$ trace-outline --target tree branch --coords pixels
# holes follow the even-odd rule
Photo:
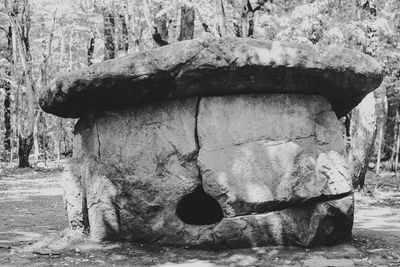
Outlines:
[[[212,34],[216,37],[219,37],[215,29],[211,28],[210,27],[204,20],[201,14],[197,4],[193,3],[193,6],[200,22],[202,26],[206,33],[207,32]]]
[[[8,30],[7,30],[4,28],[0,26],[0,30],[2,30],[8,34]]]
[[[250,0],[248,0],[247,3],[247,12],[254,12],[254,11],[250,2]]]
[[[158,28],[154,26],[153,29],[152,37],[155,42],[160,46],[168,45],[169,43],[167,41],[163,40],[161,35],[158,30]]]
[[[258,5],[257,7],[253,9],[253,12],[255,12],[259,10],[264,6],[262,5]]]

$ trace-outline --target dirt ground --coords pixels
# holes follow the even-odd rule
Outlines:
[[[369,173],[367,179],[367,189],[356,193],[355,222],[353,232],[353,240],[349,243],[328,247],[308,248],[282,247],[265,247],[219,251],[194,250],[151,246],[140,244],[78,244],[70,249],[62,252],[46,251],[41,250],[28,252],[26,248],[38,240],[58,236],[67,226],[67,219],[62,201],[59,183],[62,172],[61,168],[9,169],[0,167],[0,266],[190,266],[348,266],[400,266],[400,191],[397,187],[397,179],[389,172],[377,178],[373,173]],[[378,181],[379,187],[375,188]]]

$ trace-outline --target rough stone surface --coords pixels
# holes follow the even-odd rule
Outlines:
[[[84,143],[93,144],[83,149],[87,159],[84,163],[87,204],[91,238],[97,240],[122,237],[118,234],[123,232],[125,238],[129,238],[129,233],[133,233],[136,240],[142,239],[150,241],[163,235],[165,230],[179,220],[175,215],[175,208],[180,198],[192,192],[201,183],[195,159],[198,150],[195,140],[195,119],[197,98],[185,100],[141,105],[134,108],[98,113],[90,119],[82,118],[79,124],[84,125],[81,129],[89,128],[94,129]],[[76,139],[83,139],[78,128]]]
[[[89,225],[87,207],[86,186],[87,168],[90,152],[94,150],[95,142],[96,138],[93,132],[94,128],[90,126],[93,119],[89,116],[82,118],[75,126],[73,145],[73,158],[69,160],[69,163],[63,175],[62,186],[64,192],[63,197],[69,220],[69,225],[71,230],[86,235],[89,230]]]
[[[231,96],[202,98],[199,106],[198,131],[200,150],[198,159],[205,191],[219,201],[226,216],[230,217],[273,210],[323,196],[335,196],[348,193],[352,190],[350,172],[344,153],[344,144],[341,127],[329,104],[324,97],[299,95],[241,95]]]
[[[351,237],[353,202],[347,166],[342,157],[344,148],[337,119],[325,98],[320,96],[278,95],[247,95],[173,100],[143,104],[132,107],[92,113],[80,119],[75,128],[74,154],[69,171],[65,178],[65,196],[71,229],[90,235],[91,240],[121,239],[180,246],[196,246],[225,248],[270,245],[290,245],[307,246],[334,243]],[[214,223],[199,225],[186,223],[177,214],[178,203],[199,188],[203,188],[223,210],[223,219]]]
[[[61,75],[40,93],[40,105],[46,112],[65,117],[81,117],[75,128],[74,153],[69,169],[64,178],[65,202],[68,212],[70,229],[96,240],[121,239],[178,246],[235,247],[274,245],[309,246],[334,243],[351,238],[354,199],[352,194],[351,169],[345,157],[345,148],[340,124],[337,118],[346,114],[382,82],[382,70],[378,63],[367,55],[342,48],[235,38],[220,38],[183,41],[167,46],[94,65],[85,69]]]
[[[356,266],[352,260],[348,259],[329,259],[319,256],[305,260],[303,264],[304,266],[305,267],[354,267]]]
[[[82,184],[82,175],[85,171],[81,169],[84,165],[80,164],[77,159],[73,159],[69,161],[69,165],[65,171],[62,178],[63,198],[69,221],[69,228],[74,231],[85,233],[87,224],[84,219],[87,214],[84,215],[85,205],[84,201],[85,201],[84,187]]]
[[[378,87],[382,80],[381,67],[374,59],[362,53],[339,47],[322,47],[303,44],[265,41],[242,38],[223,38],[219,39],[202,39],[183,41],[156,49],[93,65],[85,69],[63,74],[50,83],[49,87],[40,92],[40,106],[47,112],[64,117],[79,117],[89,110],[103,109],[111,109],[116,106],[129,105],[150,101],[198,96],[210,96],[232,94],[265,93],[315,94],[327,97],[338,117],[343,116],[359,103],[366,94]]]
[[[286,245],[311,246],[325,244],[331,244],[351,238],[351,231],[353,223],[353,207],[354,201],[353,194],[340,199],[323,202],[318,202],[310,204],[296,207],[292,207],[278,211],[261,214],[235,217],[223,219],[220,224],[213,228],[214,242],[223,247],[241,247],[273,245]]]
[[[377,102],[373,92],[366,96],[363,100],[357,107],[353,109],[351,120],[350,129],[351,139],[349,157],[349,161],[352,167],[352,180],[354,188],[363,187],[366,174],[368,169],[368,165],[374,152],[377,133],[377,127],[378,115],[376,106]]]

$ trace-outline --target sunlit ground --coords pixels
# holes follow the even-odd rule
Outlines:
[[[363,193],[356,193],[356,200],[354,233],[354,240],[346,244],[342,244],[330,247],[307,248],[281,247],[267,247],[218,251],[206,251],[159,247],[142,244],[131,244],[113,243],[105,244],[91,243],[75,244],[69,251],[58,252],[41,249],[27,252],[24,248],[35,246],[37,240],[49,240],[60,237],[60,233],[67,227],[67,219],[61,197],[62,191],[59,185],[62,172],[53,166],[52,169],[20,170],[1,170],[0,175],[0,266],[188,266],[327,266],[400,266],[400,193],[390,180],[396,179],[388,174],[388,184],[377,190],[370,184]],[[374,175],[370,173],[368,177],[373,182]]]

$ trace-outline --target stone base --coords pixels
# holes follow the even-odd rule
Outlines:
[[[300,246],[306,247],[320,245],[329,245],[350,240],[353,223],[353,207],[354,203],[353,194],[336,200],[316,202],[297,207],[287,208],[282,210],[260,214],[241,216],[230,218],[223,218],[218,224],[207,226],[180,225],[181,231],[168,233],[161,239],[155,241],[161,244],[177,246],[185,245],[206,248],[239,248],[257,246],[279,245]]]
[[[308,246],[333,243],[350,238],[353,219],[353,200],[349,169],[344,155],[344,143],[339,122],[325,97],[307,95],[278,95],[244,95],[185,99],[144,104],[113,111],[94,112],[79,120],[75,128],[74,156],[64,180],[65,199],[71,229],[89,235],[92,240],[124,240],[180,246],[225,247],[241,247],[271,245],[291,245]]]

